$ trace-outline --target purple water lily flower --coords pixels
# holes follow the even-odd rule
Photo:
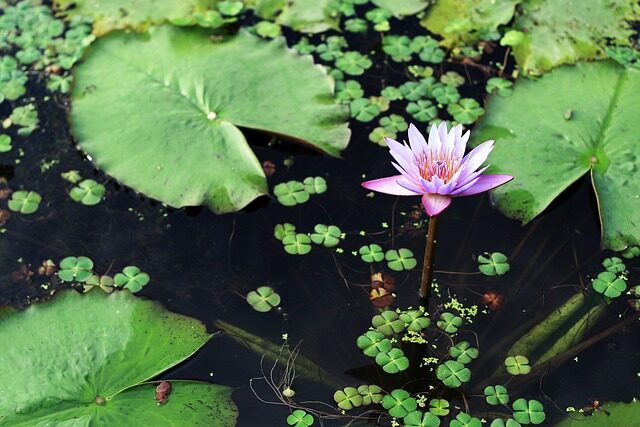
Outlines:
[[[453,197],[469,196],[493,189],[513,179],[511,175],[499,174],[482,174],[488,166],[478,169],[486,160],[493,147],[494,141],[489,140],[477,146],[464,157],[464,153],[470,132],[462,133],[462,125],[456,125],[448,131],[446,121],[437,126],[432,124],[427,141],[412,123],[408,131],[409,145],[403,144],[389,138],[385,138],[391,154],[395,160],[392,164],[401,174],[369,181],[362,183],[365,188],[383,193],[402,196],[422,195],[422,203],[428,215],[433,217],[438,215],[449,206]]]

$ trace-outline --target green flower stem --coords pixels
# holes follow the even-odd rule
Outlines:
[[[435,251],[435,240],[437,229],[437,216],[429,217],[429,225],[427,235],[422,273],[420,290],[419,294],[420,298],[420,304],[427,309],[428,309],[429,298],[431,289],[431,284],[433,276],[433,266]]]

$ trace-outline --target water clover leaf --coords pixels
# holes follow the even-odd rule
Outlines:
[[[365,245],[359,248],[358,252],[360,255],[362,260],[368,263],[379,262],[384,259],[384,254],[382,249],[379,245],[375,244],[371,244],[369,245]]]
[[[106,293],[111,293],[114,289],[114,281],[112,277],[106,275],[100,276],[94,273],[83,285],[83,292],[89,292],[92,288],[98,287]]]
[[[363,97],[364,91],[360,83],[354,80],[347,80],[347,81],[336,83],[336,98],[342,102],[349,102],[355,99]]]
[[[485,398],[487,403],[491,405],[506,405],[509,401],[509,395],[507,390],[504,386],[500,385],[496,385],[494,386],[489,386],[485,387],[484,392]]]
[[[363,405],[377,404],[381,402],[383,397],[381,387],[374,385],[360,385],[357,389],[363,399]]]
[[[510,47],[516,46],[523,42],[525,38],[525,34],[521,31],[515,30],[506,31],[500,40],[500,46],[512,46]]]
[[[406,370],[409,366],[409,361],[401,349],[397,348],[392,348],[389,352],[383,353],[378,353],[375,358],[376,363],[381,366],[384,371],[388,373],[393,374]]]
[[[327,185],[326,181],[323,177],[318,176],[314,177],[308,177],[303,180],[304,188],[309,194],[323,194],[327,189]]]
[[[438,427],[440,424],[440,420],[437,416],[430,412],[423,413],[422,411],[413,411],[405,416],[403,419],[403,427]]]
[[[463,364],[468,364],[473,360],[477,358],[479,353],[477,348],[471,347],[471,344],[467,341],[462,341],[453,346],[449,347],[449,354],[453,357],[459,362]]]
[[[457,122],[464,124],[473,124],[479,117],[483,115],[485,111],[475,99],[469,98],[464,98],[455,104],[449,104],[447,108],[447,112],[452,115]]]
[[[391,417],[402,418],[417,409],[417,403],[416,399],[411,397],[411,396],[407,391],[400,389],[395,389],[389,394],[384,396],[382,400],[382,406],[388,412]]]
[[[460,95],[457,88],[450,86],[444,85],[434,87],[431,93],[438,103],[445,105],[450,104],[454,104],[460,100]]]
[[[391,115],[380,118],[379,125],[385,128],[394,132],[402,132],[408,130],[408,125],[405,119],[401,115],[395,114],[391,114]]]
[[[240,1],[233,1],[225,0],[218,3],[216,7],[221,14],[228,16],[235,16],[239,14],[243,9],[243,3]]]
[[[92,206],[98,204],[102,199],[106,191],[104,186],[91,179],[86,179],[79,182],[76,186],[72,188],[69,194],[73,200],[87,206]]]
[[[20,190],[13,193],[10,200],[8,201],[8,205],[9,209],[15,212],[19,212],[23,214],[30,214],[35,213],[38,209],[39,205],[41,201],[41,197],[37,192],[31,191]]]
[[[616,274],[609,271],[605,271],[598,274],[597,278],[593,279],[592,284],[593,289],[602,294],[610,298],[617,298],[626,290],[627,286],[626,282],[623,278],[616,276]]]
[[[257,34],[262,37],[272,39],[277,37],[281,35],[281,26],[275,23],[268,21],[261,21],[256,24],[254,28],[256,33]]]
[[[492,254],[487,253],[478,256],[478,267],[480,271],[484,274],[488,276],[503,275],[507,273],[510,269],[507,257],[503,253],[497,252],[490,253]]]
[[[4,134],[0,134],[0,152],[7,152],[11,150],[12,148],[11,141],[11,137],[8,135]]]
[[[299,233],[294,234],[289,234],[284,236],[282,240],[284,247],[285,252],[291,255],[305,255],[311,251],[311,240],[309,236],[305,234]]]
[[[455,419],[450,422],[450,427],[482,427],[482,423],[481,420],[466,413],[462,412],[457,415]]]
[[[495,92],[498,95],[503,97],[510,95],[513,91],[513,82],[502,78],[496,77],[488,79],[485,89],[487,93],[491,94]]]
[[[148,274],[143,272],[136,266],[126,266],[122,271],[114,276],[114,282],[117,287],[123,287],[129,290],[133,293],[140,291],[145,286],[149,283],[150,279]]]
[[[72,131],[82,149],[91,156],[95,164],[123,184],[173,207],[206,205],[217,213],[237,211],[268,191],[264,172],[239,127],[267,132],[308,145],[334,156],[346,147],[349,138],[346,109],[339,104],[327,101],[333,99],[333,80],[308,57],[302,57],[285,46],[283,39],[266,42],[244,30],[232,36],[211,40],[208,32],[190,27],[152,26],[143,34],[116,32],[99,39],[92,45],[90,53],[76,69],[71,112]],[[115,99],[128,99],[127,105],[104,109]],[[294,88],[283,95],[282,87]],[[173,111],[169,117],[163,114],[168,110]],[[135,115],[135,125],[128,119]]]
[[[396,87],[392,86],[387,86],[381,91],[381,95],[390,100],[390,101],[399,100],[403,99],[403,94],[402,90]]]
[[[444,399],[431,399],[429,403],[429,412],[437,416],[447,416],[450,411],[449,409],[450,405],[448,401]]]
[[[417,266],[417,262],[413,255],[412,251],[406,248],[401,248],[397,250],[393,249],[389,250],[385,253],[385,259],[387,260],[387,264],[390,269],[396,271],[410,270]]]
[[[620,273],[625,271],[626,267],[621,258],[617,257],[610,257],[604,259],[602,263],[603,267],[608,271],[614,273]]]
[[[337,59],[335,64],[337,68],[343,71],[349,75],[362,75],[366,69],[370,68],[372,64],[371,60],[365,56],[356,51],[351,51],[345,53]]]
[[[372,326],[379,332],[387,336],[391,336],[404,330],[405,326],[404,322],[399,319],[399,315],[395,311],[387,310],[377,315],[373,316],[372,321]]]
[[[419,332],[426,328],[430,325],[430,320],[427,316],[423,310],[407,310],[400,313],[399,318],[405,323],[407,331]]]
[[[402,35],[388,35],[383,38],[382,50],[388,55],[391,56],[392,60],[396,62],[406,62],[411,61],[413,52],[410,46],[411,40],[408,36]]]
[[[512,375],[524,375],[528,374],[531,370],[531,366],[529,365],[529,361],[527,357],[520,355],[506,357],[504,363],[505,367],[508,373]]]
[[[311,43],[307,37],[302,37],[296,44],[292,46],[301,55],[307,55],[312,53],[316,51],[316,46],[312,44]]]
[[[288,425],[296,427],[310,427],[314,422],[314,417],[310,414],[305,411],[300,409],[296,409],[287,417],[286,421]]]
[[[490,427],[521,427],[521,424],[515,420],[511,418],[504,420],[500,418],[496,419],[495,419],[491,422]]]
[[[471,371],[461,363],[453,360],[449,360],[439,365],[436,370],[436,375],[447,387],[454,388],[458,387],[464,383],[469,381],[471,377]]]
[[[462,326],[463,322],[462,318],[458,317],[451,313],[447,312],[443,312],[440,316],[440,320],[436,324],[438,328],[450,334],[456,333],[461,325]]]
[[[419,100],[415,102],[411,102],[407,104],[406,111],[416,120],[420,122],[429,122],[436,118],[438,114],[438,109],[431,101],[427,100]]]
[[[440,81],[446,85],[452,86],[454,87],[458,87],[464,84],[465,80],[463,76],[458,73],[454,71],[449,71],[440,76]]]
[[[274,235],[277,239],[282,241],[285,236],[290,235],[295,235],[295,232],[296,228],[293,224],[289,223],[285,223],[283,224],[277,224],[274,228]]]
[[[342,230],[338,227],[334,225],[317,224],[314,228],[314,233],[311,234],[310,238],[313,243],[327,247],[334,247],[338,245],[340,241],[342,234]]]
[[[336,391],[333,396],[334,401],[337,403],[338,407],[344,410],[350,410],[363,404],[363,398],[355,387],[345,387],[344,389]]]
[[[392,16],[392,12],[385,8],[375,8],[366,12],[365,16],[367,20],[368,20],[376,24],[386,23]]]
[[[544,422],[546,416],[543,405],[538,400],[528,400],[521,398],[513,402],[512,406],[514,411],[513,416],[515,420],[522,424],[540,424]]]
[[[564,190],[585,175],[590,179],[597,197],[604,247],[615,250],[622,250],[631,245],[640,245],[640,213],[635,195],[640,194],[640,169],[637,165],[640,142],[640,135],[626,126],[640,113],[640,106],[633,99],[640,89],[640,71],[623,67],[610,61],[597,61],[558,68],[536,80],[520,79],[509,97],[494,97],[487,105],[487,113],[474,131],[471,142],[474,146],[488,139],[497,140],[490,158],[491,167],[488,172],[504,171],[517,177],[517,181],[498,188],[492,192],[492,199],[503,213],[526,223],[544,211]],[[537,126],[529,119],[534,116],[545,122],[545,127]],[[540,104],[539,99],[554,99],[553,103]],[[562,90],[568,85],[575,89],[569,92]],[[580,93],[590,93],[586,99]]]
[[[426,8],[429,4],[429,2],[422,0],[373,0],[372,3],[391,12],[395,17],[400,18],[407,16],[414,15]]]
[[[640,256],[640,246],[630,246],[621,253],[622,256],[626,259],[632,259],[638,256]]]
[[[304,203],[309,200],[310,194],[306,189],[304,184],[298,181],[292,180],[291,181],[280,183],[275,186],[273,190],[274,195],[276,196],[279,203],[285,206],[293,206]]]
[[[59,266],[58,276],[62,281],[69,282],[77,281],[78,282],[86,282],[93,274],[92,270],[94,265],[92,260],[90,258],[83,256],[78,257],[70,256],[60,261]]]
[[[371,103],[370,99],[364,98],[359,98],[354,100],[350,104],[350,113],[352,117],[359,121],[364,122],[368,122],[374,119],[378,115],[380,114],[380,108],[376,105]]]
[[[428,88],[424,85],[419,82],[408,81],[402,84],[399,89],[406,100],[411,101],[417,101],[426,96],[428,92]]]
[[[436,42],[436,44],[434,47],[433,45],[425,47],[421,50],[419,54],[419,58],[424,62],[435,64],[441,63],[444,59],[446,55],[445,51],[439,47]]]
[[[372,130],[368,137],[370,141],[375,143],[386,148],[387,144],[384,138],[387,137],[387,138],[396,139],[397,137],[396,133],[387,128],[381,127],[377,127]]]
[[[249,292],[246,297],[247,302],[258,312],[267,312],[280,305],[281,300],[280,295],[275,292],[270,286],[262,286]]]
[[[28,104],[28,105],[16,107],[12,112],[9,118],[11,123],[20,127],[17,132],[20,136],[29,136],[39,125],[38,113],[33,104]]]
[[[344,21],[344,29],[349,32],[358,33],[364,33],[368,30],[368,26],[367,21],[359,18],[352,18]]]
[[[370,330],[357,338],[356,345],[362,350],[364,354],[370,357],[376,357],[380,353],[386,353],[390,351],[392,347],[391,341],[384,336],[381,332]]]

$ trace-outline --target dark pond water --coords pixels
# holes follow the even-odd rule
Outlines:
[[[269,184],[316,175],[327,178],[328,191],[297,207],[287,208],[268,198],[255,203],[242,213],[218,216],[205,209],[172,210],[120,186],[95,168],[76,148],[68,130],[64,98],[42,99],[38,83],[34,83],[42,128],[26,140],[16,139],[15,145],[23,151],[19,164],[3,156],[1,170],[11,189],[28,188],[43,194],[43,202],[35,215],[13,215],[0,242],[0,303],[22,305],[33,299],[46,297],[56,284],[45,290],[39,286],[48,280],[38,275],[25,278],[16,272],[24,265],[35,271],[44,258],[57,260],[70,255],[91,256],[99,273],[115,272],[112,266],[139,265],[153,280],[139,295],[161,301],[168,309],[200,319],[213,331],[215,319],[222,319],[280,345],[285,332],[292,347],[300,342],[300,353],[342,380],[343,386],[374,382],[400,387],[409,377],[391,380],[366,367],[371,362],[355,347],[355,338],[366,330],[375,311],[368,299],[369,266],[351,253],[363,244],[377,242],[386,247],[408,247],[421,259],[425,229],[415,229],[408,216],[420,199],[377,195],[371,198],[359,185],[364,177],[383,177],[393,171],[386,150],[369,142],[367,136],[374,125],[352,122],[353,138],[342,159],[331,159],[284,144],[268,148],[269,136],[256,133],[248,135],[259,158],[277,165]],[[497,346],[500,338],[543,317],[591,281],[587,278],[601,271],[600,263],[606,254],[601,251],[595,202],[588,181],[580,181],[543,215],[525,227],[493,210],[488,196],[457,199],[440,219],[436,265],[442,295],[433,300],[432,311],[456,296],[467,304],[480,304],[482,292],[496,288],[506,298],[502,310],[477,316],[473,329],[478,338],[483,366],[489,371],[502,363],[505,349]],[[640,352],[638,328],[626,328],[601,340],[560,367],[516,388],[518,394],[543,401],[551,421],[563,417],[567,406],[583,407],[593,400],[630,400],[640,381],[637,375]],[[234,398],[240,409],[239,426],[282,426],[289,411],[261,381],[254,382],[260,398],[273,404],[261,403],[249,386],[249,379],[261,377],[261,356],[222,335],[214,338],[191,360],[170,372],[168,377],[206,380],[235,387]],[[291,221],[299,230],[310,231],[316,223],[337,224],[346,234],[341,253],[315,246],[307,256],[288,256],[273,235],[274,225]],[[107,185],[107,199],[95,207],[84,207],[67,196],[68,185],[59,174],[72,169]],[[367,94],[376,94],[387,84],[398,84],[407,79],[402,69],[378,56],[364,83]],[[271,285],[282,297],[283,312],[256,313],[241,296],[261,285]],[[497,250],[510,256],[511,272],[497,280],[473,273],[477,271],[476,255]],[[293,382],[297,401],[320,401],[331,404],[334,388],[299,378]],[[398,284],[395,308],[415,304],[420,271],[394,274]],[[480,98],[484,75],[475,68],[446,62],[438,72],[455,70],[472,78],[462,93]],[[606,330],[632,311],[622,301],[613,303],[590,334]],[[371,33],[350,38],[351,45],[365,52],[380,43],[379,36]],[[413,35],[423,31],[412,20],[393,26]],[[629,262],[631,284],[637,281],[640,264]],[[428,390],[428,380],[416,381],[416,389]],[[502,60],[502,52],[496,52],[483,60]],[[463,405],[460,395],[448,394],[457,405]],[[265,359],[263,367],[267,374],[273,363]],[[338,420],[325,425],[343,425],[348,421]],[[286,159],[295,160],[289,168],[283,164]]]

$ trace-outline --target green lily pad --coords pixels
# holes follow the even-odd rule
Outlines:
[[[487,403],[491,405],[506,405],[509,401],[509,395],[507,390],[504,386],[500,385],[496,385],[494,386],[489,386],[485,387],[484,392],[485,398]]]
[[[116,286],[125,288],[134,293],[139,291],[150,282],[149,274],[143,272],[136,266],[126,266],[122,271],[114,276],[114,281]]]
[[[471,377],[471,371],[462,363],[452,360],[448,360],[436,368],[436,375],[447,387],[456,388],[469,381]]]
[[[357,389],[353,387],[345,387],[344,389],[336,391],[333,396],[335,402],[337,403],[338,407],[344,410],[350,410],[363,404],[363,399]]]
[[[387,260],[387,264],[390,269],[396,271],[410,270],[416,267],[417,261],[414,257],[412,251],[406,248],[401,248],[397,250],[393,249],[389,250],[385,253],[385,259]]]
[[[372,326],[379,332],[387,336],[391,336],[397,333],[402,332],[405,328],[405,323],[399,318],[399,314],[394,311],[386,310],[372,318]]]
[[[527,357],[522,355],[516,355],[507,357],[504,362],[505,367],[508,373],[512,375],[526,375],[531,371],[531,367],[529,361]]]
[[[602,294],[610,298],[617,298],[626,290],[627,284],[624,279],[609,271],[605,271],[600,273],[592,282],[593,289]]]
[[[342,230],[338,227],[334,225],[316,224],[314,228],[314,232],[310,236],[312,242],[316,244],[325,246],[326,247],[334,247],[338,245],[342,237]]]
[[[474,360],[478,357],[479,353],[478,349],[470,346],[472,345],[467,341],[462,341],[449,348],[449,352],[450,356],[454,357],[457,361],[463,364],[467,364]]]
[[[90,279],[93,274],[92,270],[94,265],[92,260],[90,258],[83,256],[78,257],[70,256],[60,261],[59,267],[58,276],[62,281],[69,282],[77,281],[78,282],[85,282]]]
[[[438,427],[440,424],[440,420],[437,416],[430,412],[414,411],[406,415],[403,419],[403,423],[404,427]]]
[[[35,213],[38,209],[39,205],[41,201],[41,197],[37,192],[31,191],[20,190],[13,193],[10,200],[8,202],[8,206],[10,210],[24,214],[30,214]]]
[[[513,402],[512,406],[514,411],[513,416],[515,420],[522,424],[540,424],[544,422],[546,418],[543,405],[538,400],[528,400],[521,398]]]
[[[104,186],[91,179],[85,179],[78,183],[78,185],[72,188],[69,194],[73,200],[87,206],[92,206],[98,204],[102,199],[106,191]]]
[[[326,180],[322,177],[316,176],[318,177],[308,177],[303,180],[303,183],[306,191],[311,194],[321,194],[325,193],[327,189],[327,185]]]
[[[393,374],[406,370],[409,366],[409,361],[402,350],[398,348],[392,348],[389,352],[383,353],[381,352],[376,355],[375,360],[378,365],[381,366],[384,371],[388,373]]]
[[[451,313],[447,312],[443,312],[440,316],[440,320],[438,320],[436,324],[438,328],[450,334],[456,333],[458,330],[458,328],[462,326],[463,322],[462,318]]]
[[[296,427],[309,427],[314,424],[314,417],[310,414],[305,411],[300,409],[296,409],[288,416],[286,420],[288,425]]]
[[[219,2],[216,6],[217,10],[224,15],[229,16],[236,16],[241,13],[244,7],[242,1],[234,1],[224,0]]]
[[[613,62],[602,61],[594,63],[584,63],[558,68],[534,81],[527,79],[518,81],[511,96],[505,98],[495,97],[489,102],[487,113],[474,132],[472,146],[491,138],[497,141],[490,157],[490,172],[503,171],[516,177],[513,181],[493,191],[493,199],[500,210],[508,216],[519,219],[526,223],[544,211],[566,188],[586,174],[590,175],[598,200],[604,245],[615,250],[624,250],[627,246],[640,244],[640,210],[636,208],[640,195],[640,168],[636,166],[640,149],[640,136],[628,126],[640,112],[640,106],[634,101],[640,89],[640,70],[627,69]],[[551,98],[554,102],[540,102]],[[571,91],[563,90],[568,86],[572,87]]]
[[[3,423],[11,426],[78,425],[107,425],[130,426],[172,424],[178,425],[231,427],[236,424],[237,410],[230,397],[232,389],[218,385],[188,381],[170,381],[171,391],[165,404],[159,406],[154,397],[156,384],[146,382],[191,356],[211,338],[203,324],[193,319],[168,312],[157,303],[134,297],[128,292],[115,292],[109,295],[95,290],[84,295],[70,290],[56,295],[52,301],[33,305],[24,311],[5,309],[0,316],[0,340],[12,343],[0,355],[0,363],[13,368],[0,371],[4,392],[0,398],[0,411]]]
[[[576,413],[570,414],[563,420],[555,425],[555,427],[607,427],[630,426],[640,423],[640,402],[635,400],[629,403],[615,402],[608,402],[602,405],[600,410],[581,414]]]
[[[273,190],[275,196],[276,196],[279,203],[285,206],[293,206],[304,203],[309,200],[310,194],[305,188],[304,184],[298,181],[293,180],[286,182],[280,183],[275,186]]]
[[[360,385],[357,389],[363,399],[363,405],[377,404],[381,402],[383,397],[383,393],[382,388],[376,385]]]
[[[478,267],[480,271],[484,274],[488,276],[500,276],[506,274],[510,270],[510,266],[507,257],[503,253],[497,252],[490,253],[492,254],[486,253],[483,255],[478,256]]]
[[[11,151],[12,147],[11,142],[11,137],[8,135],[4,134],[0,134],[0,152],[7,152]]]
[[[336,156],[348,143],[349,136],[344,109],[333,101],[333,85],[331,79],[307,57],[302,57],[285,48],[283,40],[265,42],[245,31],[216,42],[210,41],[208,30],[162,26],[150,28],[146,34],[114,33],[100,39],[92,46],[90,54],[76,70],[71,119],[73,132],[83,150],[91,155],[95,164],[124,184],[171,206],[207,205],[217,213],[239,210],[267,191],[265,176],[261,166],[237,126],[274,133]],[[283,95],[282,87],[293,88]],[[134,126],[129,117],[136,117]],[[116,102],[127,98],[127,103]]]
[[[358,252],[360,255],[362,260],[367,263],[380,262],[384,259],[384,253],[382,249],[383,248],[376,244],[368,244],[370,245],[365,245],[359,248]]]
[[[632,0],[540,0],[534,2],[526,1],[522,2],[522,9],[515,21],[514,27],[523,31],[524,39],[513,47],[513,52],[518,64],[525,73],[537,74],[562,64],[573,63],[581,59],[606,58],[605,45],[610,42],[627,45],[629,37],[634,33],[630,22],[640,19],[637,3]]]
[[[482,423],[481,420],[466,413],[462,412],[457,415],[455,419],[450,422],[450,427],[482,427]]]
[[[638,256],[640,256],[640,246],[630,246],[621,253],[622,256],[626,259],[632,259]]]
[[[441,416],[447,416],[450,411],[450,404],[447,400],[443,399],[431,399],[429,403],[429,411],[435,415],[440,417]]]
[[[371,330],[357,338],[356,343],[358,347],[362,350],[364,354],[370,357],[376,357],[380,353],[388,353],[392,348],[392,342],[380,332]]]
[[[262,286],[249,292],[246,297],[248,303],[258,312],[267,312],[281,304],[281,300],[280,295],[275,292],[270,286]]]
[[[417,401],[407,391],[400,389],[395,389],[389,394],[383,397],[382,402],[382,406],[388,412],[391,417],[402,418],[406,416],[417,409]]]
[[[289,234],[284,236],[282,240],[283,245],[286,252],[291,255],[305,255],[311,251],[311,240],[309,236],[305,234],[299,233],[294,234]]]

